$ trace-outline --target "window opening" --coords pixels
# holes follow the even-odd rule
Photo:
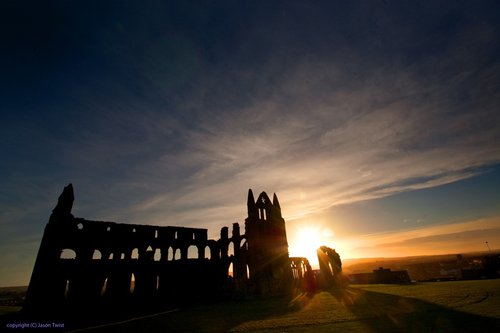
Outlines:
[[[105,278],[103,285],[101,289],[101,296],[104,296],[107,290],[108,278]]]
[[[160,261],[161,257],[161,251],[158,247],[155,251],[154,256],[154,261]]]
[[[63,249],[60,256],[61,259],[75,259],[76,257],[76,252],[74,250],[70,249]]]
[[[180,249],[176,249],[175,253],[174,260],[178,260],[181,259],[181,251]]]
[[[68,299],[70,285],[70,281],[68,280],[66,280],[65,288],[64,297],[66,299]]]
[[[133,272],[131,275],[130,286],[130,290],[129,288],[130,294],[133,294],[135,289],[135,276]]]
[[[102,259],[102,255],[100,251],[96,249],[96,251],[95,249],[92,257],[93,260],[98,260]]]
[[[198,258],[198,250],[196,246],[192,245],[188,248],[188,259],[194,259]]]

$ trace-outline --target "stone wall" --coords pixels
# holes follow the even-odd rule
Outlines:
[[[263,191],[257,203],[253,202],[253,195],[249,190],[249,215],[245,224],[245,234],[241,235],[238,222],[233,224],[231,236],[227,227],[222,228],[219,240],[207,239],[207,229],[166,226],[157,226],[94,221],[74,217],[71,213],[74,197],[71,183],[63,191],[45,229],[33,271],[26,299],[25,311],[52,311],[68,307],[125,306],[149,304],[176,304],[180,302],[260,294],[272,295],[281,292],[290,285],[292,275],[289,260],[285,226],[276,196],[274,206]]]

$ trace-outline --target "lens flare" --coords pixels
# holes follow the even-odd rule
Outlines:
[[[331,242],[330,238],[334,235],[331,231],[314,226],[304,226],[296,229],[293,236],[291,238],[289,246],[290,256],[299,257],[306,257],[314,268],[318,266],[316,250],[323,245],[327,245]]]

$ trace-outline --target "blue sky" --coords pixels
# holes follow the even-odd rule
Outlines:
[[[500,5],[495,1],[415,3],[411,1],[285,1],[221,1],[201,2],[185,1],[117,2],[55,1],[48,4],[31,1],[1,3],[1,29],[0,150],[0,285],[27,284],[45,224],[63,186],[71,182],[75,188],[74,214],[83,218],[145,224],[176,225],[208,228],[210,236],[216,238],[221,227],[244,221],[247,190],[277,192],[287,224],[291,254],[301,250],[299,231],[310,226],[318,229],[327,245],[337,248],[344,257],[389,256],[483,250],[486,235],[493,248],[500,248],[500,111]]]

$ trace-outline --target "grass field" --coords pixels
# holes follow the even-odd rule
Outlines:
[[[27,288],[27,286],[17,286],[15,287],[6,287],[0,288],[0,315],[10,314],[17,312],[21,310]]]
[[[494,280],[470,281],[457,281],[426,283],[422,283],[411,285],[371,285],[357,286],[362,290],[413,298],[460,311],[476,315],[500,318],[500,280]]]
[[[411,285],[368,285],[351,287],[343,291],[317,293],[313,298],[305,302],[304,306],[301,310],[273,318],[244,323],[233,329],[232,332],[331,332],[335,331],[364,332],[423,332],[432,330],[434,332],[493,332],[500,331],[500,280],[487,280],[485,281],[466,281],[431,283],[423,283]]]
[[[410,285],[366,285],[352,286],[346,289],[318,293],[310,297],[303,295],[291,301],[277,298],[264,300],[238,301],[204,304],[104,326],[84,329],[78,331],[95,333],[106,332],[192,332],[209,333],[224,332],[267,333],[300,332],[454,332],[500,332],[500,280],[484,280],[480,281],[469,281],[422,283]]]

